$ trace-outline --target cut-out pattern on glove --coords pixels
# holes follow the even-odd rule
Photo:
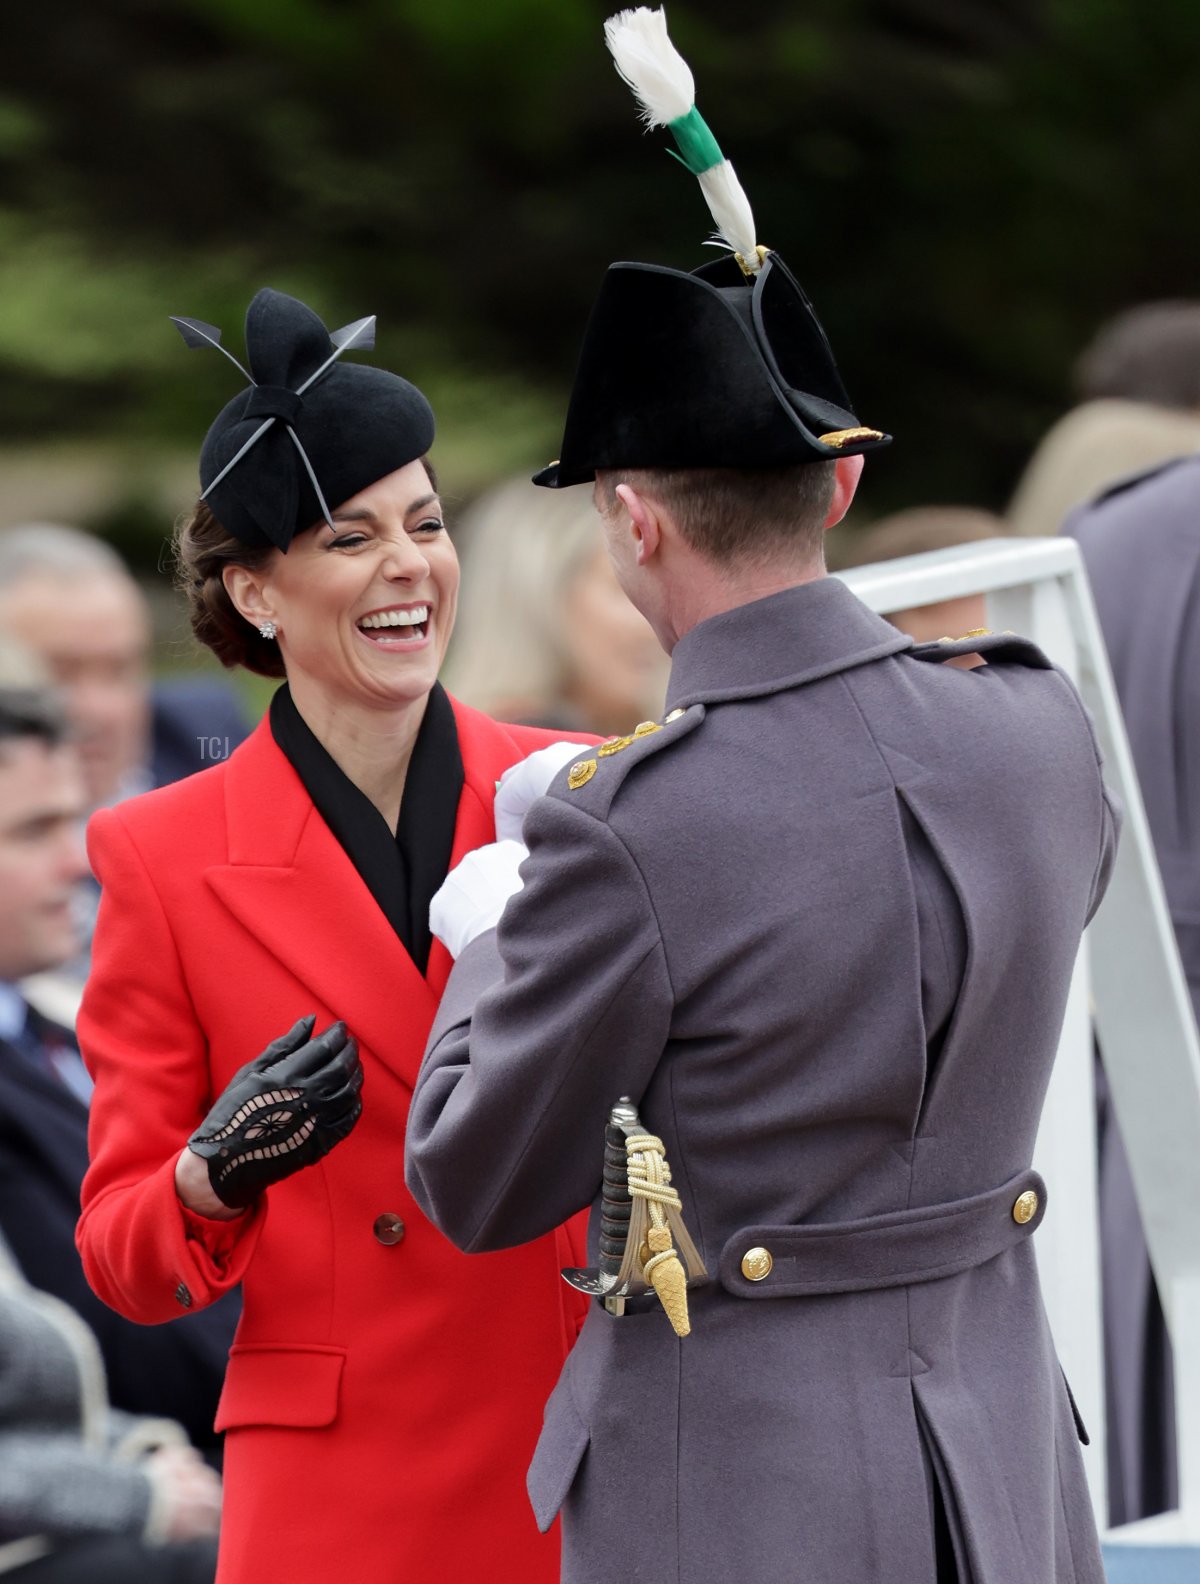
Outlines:
[[[361,1113],[362,1068],[356,1043],[340,1021],[313,1039],[314,1017],[305,1017],[235,1075],[189,1142],[189,1148],[206,1161],[213,1192],[230,1208],[244,1208],[268,1186],[321,1159],[351,1132]]]

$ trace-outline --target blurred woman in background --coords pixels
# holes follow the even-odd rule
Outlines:
[[[661,713],[668,663],[650,627],[619,588],[604,547],[598,518],[587,493],[538,490],[526,479],[517,479],[490,491],[464,513],[456,533],[463,564],[462,615],[446,668],[446,684],[455,696],[498,719],[613,736]]]

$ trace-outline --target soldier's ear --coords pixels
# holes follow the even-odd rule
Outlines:
[[[616,493],[629,517],[628,531],[633,539],[637,564],[642,567],[656,552],[661,540],[661,525],[657,509],[654,504],[628,484],[617,485]]]
[[[834,464],[835,472],[834,492],[824,525],[827,531],[842,520],[852,503],[866,459],[861,453],[853,456],[838,458]]]

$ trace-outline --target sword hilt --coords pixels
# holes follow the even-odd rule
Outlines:
[[[599,1269],[615,1280],[620,1270],[626,1250],[632,1206],[632,1200],[628,1186],[628,1159],[625,1143],[626,1134],[620,1126],[611,1122],[606,1126],[599,1236]]]

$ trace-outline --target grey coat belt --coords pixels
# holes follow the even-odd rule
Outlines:
[[[732,1235],[723,1246],[717,1275],[723,1287],[734,1296],[746,1298],[804,1297],[907,1286],[954,1275],[989,1261],[1031,1235],[1045,1216],[1046,1185],[1038,1173],[1027,1169],[991,1191],[956,1201],[883,1214],[842,1223],[750,1226]]]

